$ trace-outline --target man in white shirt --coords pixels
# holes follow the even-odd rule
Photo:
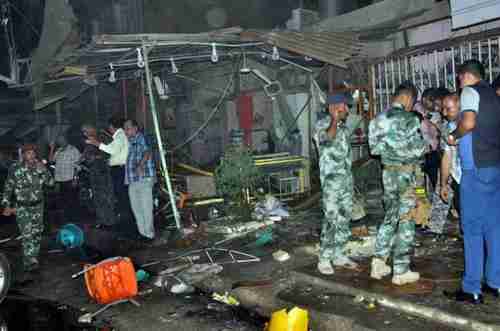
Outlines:
[[[79,206],[77,184],[76,177],[79,166],[78,165],[81,155],[78,149],[72,145],[68,143],[65,136],[61,135],[56,138],[56,144],[50,144],[49,160],[55,163],[55,174],[54,172],[55,181],[59,187],[60,193],[65,203],[64,216],[66,221],[75,221],[79,215]]]
[[[128,197],[128,191],[125,185],[125,165],[127,161],[129,145],[127,136],[122,128],[123,126],[123,120],[115,118],[111,118],[108,123],[108,130],[113,139],[111,143],[105,144],[92,137],[86,140],[86,143],[96,146],[101,150],[110,155],[109,163],[114,190],[117,201],[115,208],[118,216],[124,216],[125,214],[129,214],[130,208]]]

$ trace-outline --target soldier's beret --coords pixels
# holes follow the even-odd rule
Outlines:
[[[327,97],[326,102],[327,105],[336,104],[340,104],[342,103],[349,104],[349,105],[353,103],[353,100],[351,95],[347,93],[333,93]]]

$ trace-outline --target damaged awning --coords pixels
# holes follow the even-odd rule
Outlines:
[[[268,43],[281,48],[312,58],[343,68],[347,68],[347,62],[353,57],[359,55],[362,49],[362,45],[358,38],[358,34],[354,33],[316,32],[293,32],[288,31],[284,32],[270,32],[262,37]]]

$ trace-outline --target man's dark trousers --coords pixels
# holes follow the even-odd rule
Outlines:
[[[113,185],[114,190],[117,201],[115,207],[115,212],[118,218],[118,231],[119,231],[131,237],[134,237],[138,235],[137,228],[133,216],[129,199],[128,189],[124,182],[125,182],[125,166],[111,166],[111,174]]]

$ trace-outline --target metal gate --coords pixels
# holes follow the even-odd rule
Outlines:
[[[484,64],[486,71],[486,79],[491,83],[500,72],[500,36],[496,36],[485,39],[471,40],[463,40],[458,43],[454,43],[450,40],[443,41],[440,45],[407,51],[399,52],[402,56],[391,56],[371,65],[371,84],[373,89],[375,114],[390,107],[392,95],[398,85],[405,81],[412,81],[421,93],[426,89],[432,87],[445,87],[452,91],[456,90],[457,86],[456,74],[457,68],[463,61],[470,59],[477,59]]]

